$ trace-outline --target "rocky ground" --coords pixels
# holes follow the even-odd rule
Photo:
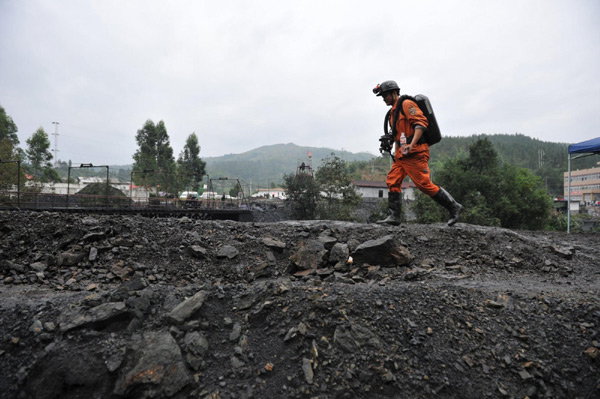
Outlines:
[[[108,216],[69,215],[54,213],[0,212],[0,398],[15,398],[527,398],[600,398],[600,236],[516,231],[459,224],[455,227],[409,224],[398,227],[323,221],[254,223]]]

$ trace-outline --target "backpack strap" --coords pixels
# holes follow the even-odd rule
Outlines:
[[[399,103],[394,113],[394,122],[392,125],[392,131],[395,137],[397,132],[395,126],[399,116],[399,113],[402,113],[403,116],[406,116],[403,108],[403,104],[404,100],[408,99],[412,101],[419,106],[415,97],[406,94],[401,96],[400,96],[398,101]],[[422,144],[426,142],[425,134],[423,134],[421,138],[417,144]],[[407,137],[407,143],[410,144],[414,136],[409,136],[411,137]],[[390,109],[388,113],[392,110]]]
[[[389,134],[390,119],[391,115],[391,107],[387,112],[384,119],[384,132],[386,135]],[[394,129],[392,127],[392,133]]]
[[[400,112],[405,117],[405,113],[403,109],[403,104],[404,100],[409,99],[415,102],[416,104],[416,100],[414,97],[407,95],[403,95],[399,97],[398,102],[399,103],[396,109],[395,110],[394,115],[393,124],[391,123],[392,127],[392,131],[394,135],[397,133],[396,128],[396,121],[398,120],[399,114]]]
[[[416,103],[417,105],[417,101],[415,97],[408,95],[406,95],[406,94],[399,97],[400,105],[397,109],[396,112],[396,117],[399,110],[405,117],[405,113],[403,109],[403,104],[404,100],[408,99]]]

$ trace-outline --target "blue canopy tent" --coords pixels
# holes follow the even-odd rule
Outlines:
[[[569,145],[568,150],[568,222],[567,233],[570,234],[570,213],[571,209],[570,205],[571,199],[571,159],[575,159],[596,154],[600,154],[600,137],[575,144]]]

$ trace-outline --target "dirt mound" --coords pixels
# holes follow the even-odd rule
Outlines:
[[[106,183],[91,183],[86,186],[75,194],[78,195],[100,195],[98,196],[107,195],[113,197],[126,197],[126,195],[120,190],[114,187],[109,185],[107,187]]]
[[[546,234],[464,225],[407,225],[395,227],[329,221],[258,223],[116,216],[87,216],[52,213],[0,212],[0,397],[9,398],[421,398],[441,397],[588,398],[600,396],[600,259],[597,235]]]

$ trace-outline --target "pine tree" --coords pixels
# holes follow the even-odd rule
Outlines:
[[[343,220],[351,220],[353,212],[360,202],[360,195],[356,192],[350,176],[347,171],[346,162],[342,160],[332,153],[331,156],[324,159],[322,164],[317,171],[315,178],[320,187],[320,191],[325,195],[324,201],[320,201],[319,211],[320,217],[324,219]]]

